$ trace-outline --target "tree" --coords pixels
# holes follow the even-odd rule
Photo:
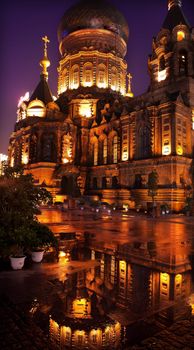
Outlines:
[[[6,246],[8,247],[13,246],[18,252],[29,245],[31,238],[35,239],[35,232],[38,232],[37,226],[35,231],[35,225],[41,225],[37,220],[36,215],[40,213],[39,206],[40,204],[47,203],[52,200],[51,194],[43,188],[34,185],[34,181],[31,174],[24,175],[22,168],[11,168],[7,167],[3,176],[0,177],[0,244],[2,248]]]
[[[152,205],[154,208],[155,196],[157,195],[158,187],[158,183],[159,179],[158,174],[156,171],[157,170],[153,170],[150,174],[149,172],[148,179],[148,195],[152,197]]]

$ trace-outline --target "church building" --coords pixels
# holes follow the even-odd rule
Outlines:
[[[125,59],[129,32],[128,25],[123,15],[106,0],[91,1],[81,0],[66,11],[59,24],[58,31],[59,50],[61,56],[58,67],[58,86],[57,99],[54,99],[49,87],[48,70],[50,63],[47,52],[48,38],[44,37],[44,55],[40,63],[42,70],[39,83],[31,96],[25,96],[20,102],[17,112],[17,119],[14,130],[10,137],[9,152],[9,165],[14,166],[23,164],[25,171],[33,174],[35,183],[45,187],[52,193],[55,199],[59,198],[78,197],[82,195],[95,197],[110,203],[145,205],[152,200],[147,189],[148,176],[153,170],[157,172],[159,181],[156,201],[161,204],[168,204],[173,210],[178,211],[184,206],[185,198],[192,187],[191,169],[193,160],[194,134],[194,31],[183,14],[181,0],[168,0],[167,14],[159,32],[152,40],[152,51],[148,59],[148,67],[150,82],[147,91],[140,96],[134,97],[131,88],[131,76],[128,71]]]

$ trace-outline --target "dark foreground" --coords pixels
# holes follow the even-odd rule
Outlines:
[[[1,299],[0,310],[1,316],[0,339],[0,349],[128,349],[194,349],[193,288],[193,269],[194,225],[193,218],[177,217],[168,217],[155,219],[118,213],[110,214],[104,213],[96,214],[89,212],[74,211],[64,212],[48,210],[42,212],[41,220],[50,224],[51,228],[58,234],[60,241],[60,249],[63,253],[58,262],[51,252],[46,255],[44,261],[39,264],[32,263],[29,258],[25,267],[22,271],[13,271],[7,266],[0,273],[0,287]]]

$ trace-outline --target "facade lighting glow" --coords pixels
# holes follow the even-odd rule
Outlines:
[[[164,70],[160,71],[158,71],[158,82],[164,81],[167,77],[167,72],[165,68]]]

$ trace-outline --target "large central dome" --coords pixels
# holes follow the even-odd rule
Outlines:
[[[58,37],[59,43],[66,36],[71,33],[80,29],[96,28],[105,29],[110,31],[119,35],[127,42],[129,33],[128,25],[124,17],[115,7],[105,0],[98,0],[94,1],[90,0],[82,0],[67,10],[60,22],[58,30]]]

